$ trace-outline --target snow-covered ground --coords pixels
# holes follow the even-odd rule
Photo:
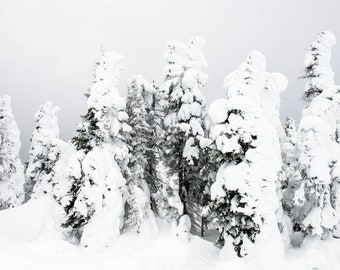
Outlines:
[[[309,239],[305,240],[301,248],[289,249],[282,261],[271,261],[270,247],[268,247],[268,253],[262,257],[239,259],[225,262],[219,251],[212,243],[197,236],[192,236],[189,242],[180,241],[173,233],[170,226],[159,221],[160,230],[151,236],[141,236],[131,232],[126,232],[114,240],[107,248],[99,249],[94,249],[75,246],[64,240],[59,227],[62,217],[62,209],[52,200],[47,197],[43,197],[12,209],[0,211],[0,270],[26,270],[55,269],[70,270],[87,269],[100,270],[104,269],[117,270],[131,269],[146,270],[186,269],[205,270],[211,269],[215,270],[264,269],[315,270],[340,270],[340,239],[331,239],[324,241]]]

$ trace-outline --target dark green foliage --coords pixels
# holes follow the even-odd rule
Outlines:
[[[78,211],[76,207],[74,207],[79,194],[84,184],[84,176],[82,172],[82,176],[78,179],[73,176],[70,176],[70,181],[72,181],[72,185],[67,194],[70,199],[68,203],[64,208],[67,218],[65,222],[60,225],[64,228],[68,228],[71,236],[78,240],[81,238],[82,231],[81,228],[88,223],[95,211],[94,207],[88,206],[87,209],[88,210],[87,215],[84,215]]]
[[[223,187],[223,188],[226,193],[225,197],[216,199],[211,202],[209,206],[211,215],[212,223],[218,227],[222,227],[223,228],[220,232],[216,245],[221,248],[224,246],[225,240],[225,234],[230,235],[234,240],[233,242],[235,251],[240,258],[246,255],[242,253],[242,246],[244,237],[247,237],[250,241],[254,243],[256,236],[260,231],[260,226],[254,220],[255,215],[255,207],[250,208],[254,211],[254,213],[250,215],[244,214],[241,210],[247,207],[246,203],[241,201],[243,196],[247,196],[247,194],[241,194],[236,190],[228,190]],[[234,205],[233,210],[236,204],[239,211],[232,211],[232,205]]]
[[[254,206],[247,204],[247,197],[251,195],[237,190],[229,190],[222,186],[226,195],[212,200],[206,196],[204,203],[204,220],[209,228],[214,229],[218,228],[220,233],[216,245],[221,248],[224,246],[226,238],[230,236],[233,240],[234,249],[238,256],[242,257],[246,255],[242,247],[245,237],[254,243],[256,236],[260,231],[260,224],[255,223],[256,210]],[[223,152],[217,149],[217,144],[212,144],[215,145],[207,153],[210,157],[203,169],[203,173],[216,172],[224,164],[236,165],[242,162],[248,163],[244,156],[249,149],[254,148],[253,143],[258,137],[254,134],[250,134],[245,130],[239,129],[228,129],[228,133],[220,134],[227,138],[238,137],[238,143],[241,147],[239,151],[235,152]],[[229,125],[231,120],[235,118],[231,115],[234,114],[242,116],[242,112],[238,110],[229,111],[228,117],[223,125]],[[211,179],[209,186],[213,183]]]
[[[138,205],[136,192],[143,192],[144,196],[148,196],[149,192],[148,185],[153,186],[154,179],[151,178],[154,173],[153,168],[150,163],[154,158],[154,154],[152,148],[153,130],[150,124],[150,116],[151,108],[147,101],[152,97],[152,93],[147,92],[144,85],[145,81],[141,76],[136,76],[129,82],[128,91],[127,104],[128,124],[132,129],[127,138],[127,144],[130,149],[130,155],[128,163],[128,168],[129,172],[127,176],[128,195],[126,207],[126,223],[135,227],[136,231],[140,232],[140,226],[148,215],[150,211],[150,203],[148,202],[144,205]]]
[[[178,177],[179,191],[179,195],[181,200],[183,204],[184,209],[183,214],[187,214],[186,208],[187,202],[188,182],[186,181],[187,171],[188,170],[185,159],[183,158],[183,154],[184,142],[183,137],[181,133],[177,127],[169,127],[167,130],[166,140],[164,142],[164,155],[163,153],[164,163],[168,169],[168,178],[175,175]]]
[[[94,145],[99,145],[103,142],[104,138],[103,137],[100,133],[100,128],[96,125],[98,124],[98,120],[96,116],[96,109],[92,108],[89,108],[87,114],[81,117],[82,118],[82,122],[78,125],[77,131],[77,135],[71,139],[71,141],[75,146],[77,150],[82,150],[86,153],[87,153],[93,149]]]
[[[161,181],[158,172],[158,167],[160,160],[161,151],[163,143],[162,136],[164,129],[162,121],[162,113],[159,107],[159,90],[157,86],[153,85],[155,92],[152,96],[152,102],[146,107],[147,115],[147,122],[151,128],[146,146],[146,157],[148,166],[145,171],[145,179],[147,183],[151,193],[151,201],[152,209],[155,210],[157,209],[156,203],[153,195],[157,193],[161,185]]]

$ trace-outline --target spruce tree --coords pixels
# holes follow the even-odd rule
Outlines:
[[[279,200],[276,192],[278,177],[281,165],[279,140],[276,128],[264,115],[263,110],[262,97],[267,75],[265,71],[265,60],[262,54],[252,51],[246,61],[240,65],[239,69],[227,76],[224,85],[228,98],[215,101],[209,108],[209,114],[213,122],[210,132],[210,137],[213,142],[212,159],[218,166],[216,178],[211,187],[211,201],[204,214],[210,219],[209,227],[218,228],[220,235],[216,244],[224,249],[229,256],[235,254],[240,257],[261,250],[262,245],[272,245],[273,254],[281,255],[283,251],[283,245],[280,233],[277,226],[278,222],[276,213],[279,208]]]
[[[204,159],[203,152],[207,145],[209,140],[206,139],[207,131],[207,127],[205,107],[205,100],[201,92],[206,84],[207,76],[199,69],[207,64],[202,52],[202,48],[205,42],[201,37],[193,37],[187,46],[179,41],[169,41],[166,56],[167,64],[164,83],[161,87],[166,96],[167,103],[164,107],[165,116],[164,121],[165,130],[164,151],[164,165],[168,170],[168,176],[174,180],[174,186],[169,185],[168,190],[170,194],[173,192],[178,194],[181,204],[177,206],[177,217],[183,214],[188,214],[190,218],[194,230],[200,231],[202,223],[201,216],[202,196],[202,192],[204,181],[201,174]]]
[[[298,135],[295,121],[292,117],[287,117],[284,128],[285,136],[282,143],[282,157],[283,161],[282,172],[281,178],[282,176],[282,195],[283,193],[282,201],[283,209],[288,215],[291,219],[293,224],[296,224],[296,221],[299,217],[301,211],[299,206],[300,202],[298,197],[293,197],[297,189],[300,185],[302,180],[301,176],[299,160],[298,159],[299,155],[298,148]]]
[[[337,185],[339,177],[339,161],[340,149],[339,145],[334,141],[333,132],[328,123],[318,116],[306,115],[302,117],[299,127],[299,162],[301,165],[301,172],[302,180],[300,185],[294,195],[294,202],[301,208],[301,212],[296,222],[295,226],[307,234],[316,235],[322,238],[326,238],[332,232],[337,224],[336,214],[337,216],[337,199],[334,193],[334,188]],[[322,99],[321,93],[316,99]],[[315,100],[310,104],[312,105]]]
[[[306,57],[306,63],[310,63],[305,71],[307,80],[305,89],[307,89],[306,94],[307,105],[302,112],[302,117],[299,126],[299,139],[298,143],[299,153],[299,160],[302,180],[294,195],[294,200],[302,210],[296,222],[295,226],[307,234],[316,235],[322,238],[326,238],[334,229],[338,222],[337,209],[336,187],[339,179],[339,165],[340,147],[336,140],[337,127],[338,123],[338,113],[340,108],[339,99],[339,92],[333,81],[333,74],[330,63],[331,53],[330,49],[335,43],[335,38],[333,34],[324,30],[318,36],[317,41],[312,43],[311,48]]]
[[[177,178],[173,176],[169,177],[168,168],[164,165],[165,155],[164,146],[166,142],[166,128],[164,120],[168,103],[167,98],[167,93],[157,86],[153,85],[156,90],[153,96],[153,102],[152,109],[153,113],[150,124],[153,130],[152,149],[152,153],[150,161],[152,175],[151,182],[149,185],[151,193],[151,203],[154,210],[159,216],[169,221],[176,220],[182,212],[182,205],[178,193],[178,183]]]
[[[0,210],[16,206],[22,203],[24,199],[24,192],[23,188],[24,184],[24,178],[23,167],[19,156],[19,152],[21,144],[20,139],[20,133],[12,112],[11,105],[11,98],[6,95],[1,97],[0,98]]]
[[[332,70],[330,62],[331,56],[331,48],[335,45],[336,41],[334,34],[328,31],[323,31],[318,34],[317,40],[311,43],[305,57],[304,65],[305,65],[302,76],[304,78],[307,80],[305,87],[304,94],[304,98],[308,103],[315,97],[324,91],[325,89],[334,85],[334,74]]]
[[[152,104],[152,97],[155,91],[154,87],[139,75],[134,77],[128,82],[127,113],[129,118],[127,123],[132,129],[128,137],[127,143],[130,147],[129,170],[129,174],[127,178],[128,196],[127,200],[126,223],[134,227],[137,232],[144,231],[147,220],[153,219],[153,214],[151,210],[149,184],[153,185],[153,169],[150,162],[154,161],[152,145],[153,135],[153,129],[150,123],[150,117],[152,117],[152,113],[150,109]]]
[[[59,139],[59,129],[57,121],[57,114],[59,107],[55,106],[50,102],[46,102],[45,104],[41,105],[39,111],[34,115],[36,126],[31,137],[31,145],[28,156],[28,160],[25,165],[26,183],[25,185],[26,201],[31,198],[35,199],[46,194],[50,195],[56,199],[56,195],[54,193],[54,189],[56,186],[60,186],[63,180],[58,177],[63,171],[61,167],[55,165],[62,160],[60,159],[66,158],[71,150],[69,145]],[[63,161],[64,164],[67,161]]]
[[[247,60],[240,65],[239,68],[227,76],[224,82],[224,87],[227,91],[227,97],[232,96],[237,94],[250,96],[257,103],[262,114],[270,125],[276,129],[276,134],[273,135],[274,140],[279,139],[281,142],[284,135],[279,115],[280,103],[280,94],[286,89],[288,82],[284,75],[277,73],[266,72],[266,60],[263,54],[256,51],[251,51],[248,56]],[[286,244],[289,245],[289,235],[291,231],[291,226],[288,218],[280,205],[277,211],[277,217],[281,233]],[[275,163],[275,170],[280,171],[282,162],[280,144],[274,144],[275,148],[272,149],[272,158]],[[276,181],[276,192],[278,198],[282,198],[281,179],[277,178]],[[253,88],[253,91],[249,91],[248,88]],[[247,87],[241,87],[245,84]]]
[[[125,111],[125,100],[120,96],[117,88],[121,70],[122,56],[113,52],[103,52],[100,60],[96,65],[94,82],[87,94],[87,100],[88,110],[77,130],[77,134],[71,141],[79,151],[74,158],[73,166],[69,168],[68,177],[72,182],[65,205],[66,219],[63,226],[70,229],[70,233],[78,239],[84,245],[104,245],[111,237],[118,236],[123,225],[125,197],[125,176],[127,169],[127,159],[128,149],[124,140],[124,132],[129,132],[130,128],[126,123],[128,117]]]
[[[154,212],[159,212],[160,207],[158,207],[161,203],[158,201],[162,183],[161,183],[159,166],[160,166],[162,151],[164,129],[163,122],[163,114],[162,99],[160,94],[159,87],[153,82],[153,92],[150,98],[150,92],[146,93],[149,101],[146,106],[147,116],[147,122],[151,129],[151,135],[147,144],[146,151],[147,153],[148,167],[146,172],[147,174],[146,180],[150,191],[151,207]]]

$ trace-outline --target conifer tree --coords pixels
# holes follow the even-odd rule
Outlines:
[[[301,178],[300,165],[298,159],[299,155],[298,148],[298,135],[295,121],[292,117],[287,117],[284,128],[285,136],[282,143],[282,156],[283,162],[281,180],[283,193],[282,202],[283,208],[284,210],[292,220],[293,224],[296,224],[296,221],[300,214],[299,203],[297,198],[294,198],[294,195],[297,189],[300,185],[302,180]]]
[[[176,220],[182,212],[183,205],[181,203],[178,194],[178,183],[177,178],[173,176],[169,177],[168,168],[164,165],[165,155],[164,146],[166,142],[166,127],[164,121],[168,104],[167,97],[167,93],[157,86],[153,85],[156,90],[153,96],[153,103],[152,108],[153,114],[150,123],[153,130],[153,138],[152,151],[153,155],[151,155],[150,163],[152,167],[151,170],[153,173],[151,180],[153,181],[149,185],[151,193],[151,202],[153,210],[161,217],[171,221]]]
[[[147,175],[146,180],[150,191],[151,207],[154,212],[159,212],[159,207],[162,203],[158,201],[161,188],[162,185],[160,177],[160,172],[159,168],[161,161],[164,129],[163,122],[163,113],[162,100],[159,88],[154,82],[153,84],[153,92],[151,96],[149,92],[147,93],[149,102],[148,101],[146,109],[147,113],[147,122],[151,129],[151,135],[147,144],[147,158],[148,162]]]
[[[77,134],[72,140],[78,151],[73,160],[73,165],[69,168],[68,177],[72,182],[65,205],[66,219],[63,226],[70,229],[71,234],[81,240],[82,245],[102,245],[112,237],[119,235],[123,224],[125,197],[125,180],[123,176],[127,170],[127,159],[128,149],[124,140],[124,132],[130,132],[130,127],[125,123],[128,117],[125,111],[125,100],[120,96],[117,88],[121,70],[122,56],[112,52],[103,52],[100,60],[96,65],[94,82],[87,94],[88,111],[78,128]]]
[[[308,103],[315,97],[324,91],[325,89],[334,85],[334,74],[332,70],[330,62],[331,56],[331,48],[335,45],[336,41],[334,34],[328,31],[323,31],[318,34],[317,40],[311,43],[305,58],[304,68],[302,77],[307,80],[305,87],[304,94],[304,98]]]
[[[154,160],[152,148],[153,133],[153,129],[150,123],[150,117],[152,117],[152,113],[150,110],[151,103],[149,99],[154,94],[155,90],[152,85],[147,82],[142,76],[138,75],[133,77],[129,82],[128,86],[127,107],[127,113],[129,117],[127,124],[132,128],[127,141],[130,148],[129,169],[129,174],[127,178],[128,195],[126,217],[127,215],[127,224],[133,226],[137,232],[144,231],[146,221],[153,218],[153,214],[151,210],[150,197],[150,191],[147,183],[151,183],[154,179],[150,179],[154,173],[150,163]]]
[[[164,83],[162,89],[166,96],[167,103],[165,107],[165,113],[164,124],[165,128],[164,155],[164,165],[168,170],[168,174],[175,181],[173,186],[169,185],[168,191],[178,193],[180,200],[182,206],[177,205],[177,217],[182,214],[188,214],[191,218],[194,230],[200,231],[201,223],[202,186],[204,182],[200,173],[203,166],[202,162],[204,158],[202,150],[207,146],[209,140],[205,138],[207,134],[207,128],[205,106],[205,100],[201,92],[206,84],[207,76],[199,69],[207,64],[201,50],[205,42],[201,37],[193,37],[187,46],[179,41],[169,41],[166,56],[167,64]]]
[[[256,250],[261,250],[261,245],[272,245],[273,253],[280,255],[283,251],[283,245],[280,233],[278,229],[276,213],[279,207],[279,200],[276,192],[277,176],[281,166],[279,138],[275,126],[263,116],[262,97],[267,74],[265,70],[265,60],[262,54],[252,51],[246,61],[240,65],[239,69],[227,76],[224,84],[228,98],[215,101],[208,110],[213,123],[209,134],[214,146],[212,157],[218,166],[215,182],[211,185],[211,202],[204,214],[211,219],[210,226],[218,228],[220,233],[217,245],[224,248],[229,256],[235,255],[242,257]]]
[[[246,95],[252,98],[258,104],[263,116],[269,124],[276,129],[276,134],[273,135],[275,140],[284,138],[283,131],[279,116],[280,102],[280,94],[286,89],[288,82],[284,75],[277,73],[266,72],[266,59],[262,54],[256,51],[251,51],[246,61],[241,64],[238,69],[227,76],[224,82],[224,87],[227,91],[227,96],[232,96],[236,94],[244,95],[244,91],[246,91]],[[277,213],[277,217],[282,236],[286,244],[289,245],[289,236],[291,229],[290,223],[280,204]],[[282,161],[280,145],[275,144],[275,148],[272,149],[273,161],[275,161],[276,166],[276,170],[280,170],[279,167],[281,167]],[[276,178],[276,191],[278,198],[282,198],[281,182],[279,178]],[[254,88],[254,91],[248,91],[249,88]],[[243,89],[242,84],[248,85]]]
[[[1,97],[0,98],[0,210],[16,206],[22,203],[24,198],[24,190],[23,192],[24,180],[23,167],[19,156],[19,152],[21,144],[20,139],[20,133],[12,112],[11,105],[11,98],[6,95]]]
[[[57,114],[59,107],[55,106],[50,102],[46,102],[45,104],[41,105],[39,111],[34,115],[36,126],[31,137],[31,146],[29,151],[28,160],[25,165],[25,172],[27,180],[25,185],[26,201],[31,198],[35,199],[45,194],[49,194],[56,199],[55,188],[60,188],[63,181],[62,177],[58,177],[64,170],[59,166],[55,165],[63,159],[64,157],[66,160],[71,150],[69,145],[59,139],[59,129],[57,121]],[[67,161],[64,159],[63,164]]]
[[[333,74],[330,63],[331,53],[330,49],[335,43],[335,38],[333,34],[324,30],[318,36],[318,40],[311,45],[311,51],[307,53],[306,59],[305,63],[311,63],[305,71],[307,80],[305,89],[312,89],[306,92],[307,105],[302,112],[302,117],[299,127],[299,139],[298,143],[299,151],[299,160],[302,179],[301,183],[294,195],[294,200],[301,208],[301,212],[296,222],[296,226],[306,233],[319,236],[321,238],[326,238],[334,229],[338,222],[337,217],[337,201],[335,189],[337,185],[340,174],[339,173],[340,164],[339,163],[340,149],[339,145],[336,141],[336,136],[338,120],[338,113],[340,108],[339,99],[339,94],[333,80]]]

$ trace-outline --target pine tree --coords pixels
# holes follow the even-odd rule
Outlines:
[[[340,108],[339,99],[339,94],[333,80],[333,74],[330,63],[331,53],[330,49],[335,43],[335,38],[332,33],[325,31],[318,34],[318,40],[311,45],[312,51],[307,53],[306,62],[311,64],[305,73],[310,76],[307,76],[306,89],[312,89],[306,94],[308,103],[302,113],[302,117],[299,127],[299,139],[298,143],[299,151],[299,160],[302,179],[301,183],[294,195],[294,200],[301,208],[301,212],[295,226],[298,227],[308,234],[317,235],[321,238],[326,238],[334,229],[338,222],[337,217],[337,201],[335,189],[337,185],[339,177],[339,167],[340,146],[336,141],[336,137],[338,118],[338,112]]]
[[[334,74],[331,67],[330,63],[331,53],[331,48],[335,45],[336,41],[334,34],[328,31],[324,31],[319,33],[316,41],[312,42],[309,48],[305,58],[305,66],[302,77],[307,79],[304,92],[304,98],[308,103],[315,97],[324,91],[324,89],[334,86]]]
[[[286,89],[288,82],[283,74],[266,72],[266,59],[262,54],[256,51],[251,51],[246,61],[241,64],[238,69],[227,76],[224,82],[224,87],[227,91],[227,96],[232,96],[236,94],[246,95],[252,98],[260,107],[260,109],[267,122],[276,129],[276,134],[273,135],[273,140],[279,139],[282,140],[284,134],[280,120],[279,114],[280,104],[280,94]],[[277,217],[284,242],[289,246],[289,236],[291,232],[291,225],[289,219],[285,214],[280,204],[277,213]],[[275,170],[281,170],[282,159],[280,145],[275,143],[275,148],[272,149],[273,161],[275,161]],[[276,192],[278,198],[282,198],[282,193],[280,179],[276,178]],[[248,86],[246,88],[240,87],[239,81]],[[253,88],[255,89],[251,92],[246,89]]]
[[[144,230],[146,221],[153,218],[153,214],[151,210],[150,199],[150,193],[148,183],[153,183],[152,177],[154,173],[150,163],[154,160],[152,148],[153,129],[150,123],[150,119],[152,100],[147,99],[156,91],[153,86],[146,81],[142,76],[138,75],[133,77],[129,82],[128,86],[127,107],[127,111],[129,118],[127,123],[132,129],[127,142],[130,148],[129,171],[130,172],[127,178],[128,193],[127,204],[127,209],[126,213],[127,219],[126,223],[132,226],[139,232]]]
[[[294,198],[294,195],[297,189],[300,185],[302,180],[301,177],[300,166],[298,158],[299,157],[298,146],[298,135],[295,120],[287,116],[284,129],[285,135],[282,144],[282,157],[283,161],[282,172],[282,188],[283,192],[282,203],[284,210],[292,220],[293,224],[296,224],[296,220],[298,219],[300,212],[298,198]]]
[[[283,74],[274,72],[275,73],[267,72],[265,84],[262,93],[261,103],[261,107],[263,114],[270,123],[275,127],[277,131],[277,135],[278,135],[281,141],[282,141],[285,136],[285,132],[284,132],[280,118],[280,109],[281,101],[280,94],[286,90],[288,84],[288,80]]]
[[[153,142],[151,146],[152,152],[150,163],[152,167],[151,170],[153,172],[150,185],[149,185],[151,193],[151,202],[153,210],[161,217],[171,221],[176,220],[182,211],[182,205],[178,193],[178,182],[175,176],[168,177],[168,168],[164,165],[165,155],[164,146],[166,142],[166,129],[164,121],[168,104],[167,97],[167,93],[157,86],[153,85],[156,90],[153,96],[153,102],[152,109],[153,113],[150,119],[150,125],[153,130]]]
[[[195,231],[200,231],[202,222],[201,219],[202,191],[204,182],[200,173],[203,167],[203,150],[207,145],[209,140],[205,138],[207,134],[207,128],[205,106],[205,100],[201,92],[206,84],[207,76],[199,69],[207,63],[201,51],[205,41],[199,37],[193,37],[188,45],[175,41],[169,41],[166,57],[168,63],[165,74],[165,79],[162,89],[166,96],[167,103],[164,108],[165,114],[164,122],[165,130],[164,153],[164,164],[168,171],[168,176],[173,176],[174,186],[168,185],[167,193],[178,193],[181,203],[176,206],[177,210],[177,218],[182,214],[189,214]]]
[[[73,143],[77,150],[82,150],[86,153],[87,153],[93,149],[96,145],[100,145],[104,140],[104,134],[100,134],[100,127],[97,125],[99,121],[97,117],[96,116],[96,110],[93,108],[89,108],[86,115],[81,116],[82,120],[82,121],[79,125],[78,123],[77,132],[77,136],[72,138],[71,142]]]
[[[114,52],[103,52],[101,59],[96,65],[94,82],[87,95],[88,112],[83,118],[82,122],[78,127],[77,134],[72,140],[78,151],[73,160],[73,165],[68,168],[68,178],[72,182],[65,205],[66,219],[63,226],[70,229],[70,233],[78,239],[84,245],[104,245],[111,237],[118,236],[123,225],[125,197],[125,176],[127,169],[127,159],[128,149],[124,140],[124,132],[129,132],[130,128],[126,123],[128,117],[125,111],[125,101],[119,94],[117,87],[121,69],[122,57]]]
[[[59,129],[57,121],[57,114],[59,107],[55,106],[50,102],[46,102],[45,104],[41,105],[39,111],[34,115],[36,126],[31,137],[31,146],[29,151],[28,160],[25,165],[25,172],[27,180],[25,185],[26,201],[31,198],[35,199],[45,194],[48,194],[57,199],[53,189],[57,186],[60,186],[63,179],[57,176],[62,172],[62,168],[55,165],[63,159],[64,154],[66,159],[71,150],[69,145],[59,139]],[[64,164],[67,161],[63,161]]]
[[[11,103],[11,98],[6,95],[1,97],[0,98],[0,210],[16,206],[22,203],[24,198],[24,193],[23,189],[24,181],[23,167],[19,156],[19,152],[21,144],[20,139],[20,132],[12,114]]]
[[[259,251],[263,245],[271,245],[274,253],[279,254],[283,252],[282,238],[278,230],[276,212],[279,207],[279,200],[276,193],[277,176],[281,166],[280,159],[279,140],[275,126],[268,121],[263,113],[262,97],[267,75],[265,71],[265,60],[262,54],[252,51],[246,61],[240,65],[239,69],[227,76],[224,84],[228,98],[215,101],[209,108],[209,114],[213,122],[210,132],[210,137],[213,142],[212,161],[218,164],[218,168],[215,181],[211,187],[211,202],[205,212],[211,221],[210,227],[218,228],[220,233],[217,245],[224,248],[229,256],[235,255],[242,257],[254,251],[255,247]],[[255,243],[261,243],[258,247]]]
[[[147,173],[146,180],[150,191],[151,207],[154,212],[159,212],[160,207],[158,206],[163,203],[157,200],[161,198],[159,195],[162,185],[160,177],[160,173],[159,168],[161,159],[162,151],[163,140],[164,130],[163,121],[164,117],[163,112],[162,100],[159,88],[154,82],[153,85],[153,92],[152,94],[148,92],[146,93],[148,97],[145,99],[149,100],[146,107],[147,115],[147,122],[151,129],[151,135],[149,138],[146,149],[146,155],[148,162],[148,167],[146,173]]]
[[[299,161],[301,165],[301,170],[302,180],[300,185],[294,195],[294,202],[298,204],[302,209],[296,225],[308,234],[317,235],[322,238],[327,237],[334,229],[337,224],[336,215],[337,210],[334,196],[333,189],[338,181],[339,173],[339,161],[340,149],[338,144],[334,141],[333,132],[328,123],[318,116],[306,115],[301,120],[299,127],[300,138],[299,143]],[[321,99],[321,95],[315,98]]]

